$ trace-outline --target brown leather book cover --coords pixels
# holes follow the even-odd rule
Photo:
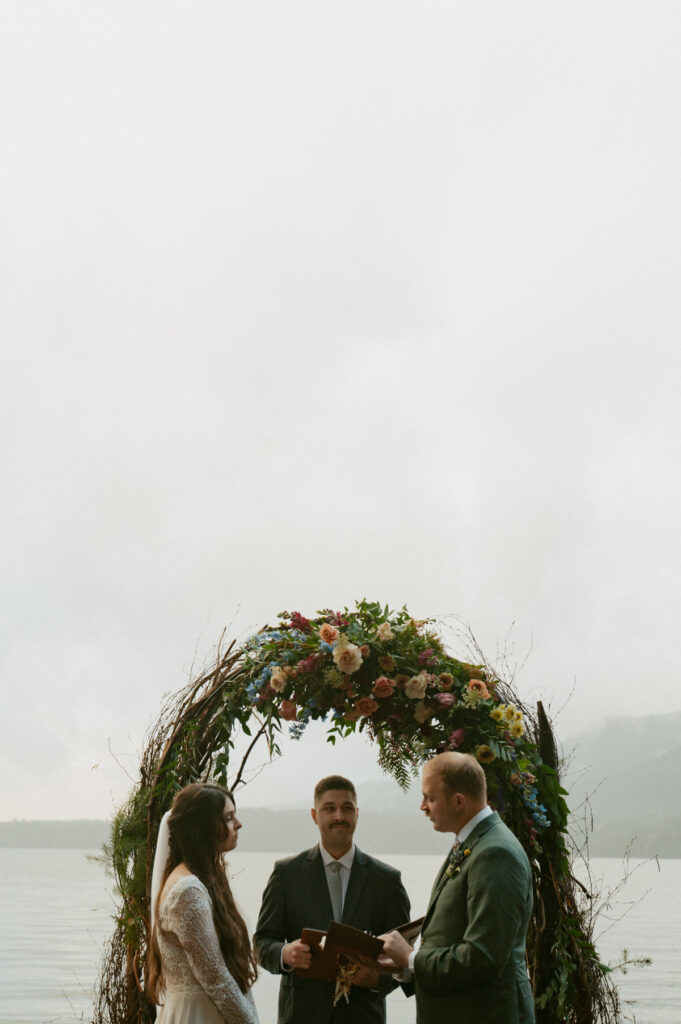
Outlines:
[[[331,981],[335,981],[338,967],[336,952],[327,952],[324,948],[320,948],[320,941],[326,938],[326,932],[313,929],[303,929],[301,936],[301,941],[310,946],[311,958],[311,965],[308,969],[297,968],[295,973],[299,976],[309,978]]]
[[[412,944],[418,935],[419,935],[425,919],[425,915],[419,918],[402,925],[394,929],[404,937],[406,941]]]
[[[328,932],[312,929],[303,929],[300,940],[310,946],[311,964],[308,969],[296,968],[296,974],[302,977],[332,981],[336,979],[338,967],[338,955],[342,954],[378,966],[376,962],[383,949],[382,940],[351,926],[331,921]],[[425,917],[420,917],[395,928],[411,944],[420,932]],[[390,971],[390,968],[379,968],[383,971]]]
[[[329,925],[325,946],[326,951],[344,954],[351,957],[356,956],[361,956],[375,961],[383,949],[382,940],[351,926],[332,921]]]

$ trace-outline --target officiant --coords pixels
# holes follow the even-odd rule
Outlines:
[[[272,973],[281,975],[277,1024],[294,1024],[313,1021],[317,1024],[385,1024],[385,996],[398,984],[389,976],[364,967],[355,975],[348,1002],[344,998],[333,1006],[335,985],[331,982],[300,976],[295,970],[309,968],[311,960],[310,946],[300,940],[304,927],[326,931],[332,920],[378,935],[409,920],[410,904],[398,870],[360,851],[353,841],[359,813],[355,788],[351,780],[332,774],[316,784],[311,814],[320,834],[320,842],[310,849],[276,862],[264,893],[254,938],[256,954],[263,967]]]

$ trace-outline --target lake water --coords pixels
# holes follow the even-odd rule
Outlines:
[[[0,1021],[4,1024],[68,1024],[88,1020],[103,944],[112,931],[110,883],[101,865],[88,860],[83,850],[0,849]],[[632,956],[652,956],[653,965],[616,974],[627,1017],[641,1024],[677,1024],[681,1018],[681,859],[656,862],[630,862],[633,874],[598,929],[603,932],[598,947],[604,961],[619,962],[623,948]],[[260,897],[276,854],[235,853],[232,860],[233,887],[252,931],[257,915]],[[384,855],[384,859],[400,869],[416,915],[424,910],[433,877],[441,862],[440,857]],[[262,1024],[275,1024],[278,979],[263,972],[256,986],[255,996]],[[388,999],[388,1024],[414,1024],[414,1003],[397,990]],[[624,874],[621,861],[595,858],[591,863],[592,877],[603,880],[602,888],[610,890]]]

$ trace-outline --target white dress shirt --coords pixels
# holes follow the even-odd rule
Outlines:
[[[329,864],[338,862],[341,866],[342,899],[344,905],[348,887],[351,869],[354,861],[356,849],[354,843],[348,851],[340,858],[334,858],[320,842],[319,848],[325,871],[327,886],[331,892],[329,884],[330,879]],[[283,946],[280,960],[280,964],[283,971],[288,973],[294,969],[284,963],[283,958]]]

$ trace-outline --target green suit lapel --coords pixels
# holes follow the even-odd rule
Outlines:
[[[478,823],[471,833],[462,844],[463,850],[459,849],[454,857],[454,871],[458,874],[480,840],[490,828],[499,823],[501,819],[496,812],[492,813]],[[424,924],[424,928],[438,897],[449,880],[457,875],[447,875],[447,869],[452,860],[452,853],[442,866],[433,886]],[[466,849],[469,853],[465,854]]]

